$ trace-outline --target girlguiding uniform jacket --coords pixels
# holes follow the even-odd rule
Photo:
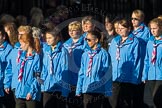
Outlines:
[[[137,30],[132,31],[133,34],[143,42],[143,44],[145,44],[146,45],[151,35],[151,34],[148,27],[143,23],[141,23]]]
[[[28,56],[26,56],[26,51],[22,51],[21,49],[14,48],[10,54],[9,56],[10,56],[6,71],[5,82],[5,88],[10,88],[11,85],[11,87],[15,92],[15,97],[18,98],[26,99],[27,94],[30,93],[32,97],[32,100],[36,100],[38,101],[40,100],[41,92],[40,85],[38,81],[38,79],[40,76],[41,69],[40,64],[40,56],[35,52]],[[22,74],[19,73],[23,72],[22,73]],[[12,85],[11,83],[12,81]]]
[[[67,97],[69,93],[70,88],[69,87],[69,82],[68,65],[68,53],[66,49],[63,46],[61,42],[58,42],[56,47],[52,52],[51,46],[47,46],[45,50],[44,49],[43,66],[41,78],[43,81],[44,79],[44,83],[41,87],[41,91],[46,92],[55,93],[53,92],[57,91],[62,93],[62,96]]]
[[[82,56],[81,63],[81,67],[79,73],[77,85],[76,91],[76,95],[79,95],[85,93],[99,93],[103,94],[107,96],[110,96],[112,92],[112,85],[111,72],[110,74],[108,70],[109,64],[109,57],[107,51],[102,48],[101,48],[100,44],[98,44],[98,48],[96,50],[92,50],[88,47],[85,51]]]
[[[4,84],[3,83],[4,79],[5,71],[7,64],[7,58],[12,49],[12,46],[6,41],[4,42],[3,43],[0,48],[0,97],[4,96]]]
[[[69,66],[68,66],[69,68],[70,84],[74,86],[78,85],[77,84],[78,77],[78,73],[80,68],[81,62],[81,58],[85,48],[85,43],[84,38],[82,35],[77,42],[73,44],[73,42],[72,38],[71,38],[64,43],[64,47],[68,50],[69,54],[69,64],[68,62]]]
[[[162,64],[161,60],[162,56],[162,35],[160,40],[155,40],[155,38],[153,35],[149,40],[147,44],[146,54],[144,64],[143,76],[142,79],[143,81],[148,80],[162,80]]]
[[[113,81],[124,82],[136,84],[139,84],[141,81],[141,76],[143,75],[140,75],[140,61],[139,42],[137,38],[131,33],[130,33],[128,37],[124,43],[120,44],[121,40],[121,36],[119,36],[115,37],[112,41],[109,49],[109,53],[111,57],[112,67],[112,71]]]

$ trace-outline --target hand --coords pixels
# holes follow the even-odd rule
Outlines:
[[[82,95],[79,94],[75,96],[79,97]]]
[[[10,93],[10,89],[8,88],[6,88],[5,91],[8,95]]]
[[[147,81],[143,81],[144,85],[146,82]]]
[[[28,93],[26,97],[26,101],[27,99],[28,101],[32,99],[32,97],[30,93]]]

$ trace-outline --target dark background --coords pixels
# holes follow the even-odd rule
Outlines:
[[[144,11],[146,17],[145,20],[146,23],[151,19],[158,16],[158,15],[162,14],[162,0],[79,0],[80,2],[80,4],[78,4],[79,8],[74,4],[72,4],[71,0],[0,0],[0,14],[7,13],[13,15],[14,17],[21,14],[22,15],[29,16],[30,10],[33,6],[38,7],[42,9],[45,15],[47,9],[52,7],[53,8],[57,6],[62,4],[65,5],[71,10],[71,9],[79,11],[82,15],[85,14],[91,13],[94,14],[100,14],[97,16],[101,16],[106,14],[104,13],[109,13],[113,16],[126,17],[130,16],[132,11],[135,9],[140,9]]]

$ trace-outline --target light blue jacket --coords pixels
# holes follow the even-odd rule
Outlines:
[[[141,23],[137,30],[132,31],[133,34],[139,39],[140,39],[140,41],[144,42],[142,43],[146,45],[148,41],[151,36],[151,34],[149,28],[143,23]]]
[[[43,67],[42,72],[41,79],[44,80],[44,84],[41,87],[41,91],[44,92],[50,92],[52,93],[56,91],[62,92],[62,96],[67,97],[70,91],[69,85],[69,81],[68,66],[68,52],[63,46],[62,42],[58,42],[56,48],[52,51],[51,46],[46,47],[46,49],[44,51],[43,63]],[[55,56],[52,60],[52,75],[50,72],[50,65],[51,67],[50,61],[50,57],[53,57],[51,56]]]
[[[12,49],[12,47],[9,43],[5,41],[3,44],[3,47],[0,48],[0,97],[4,96],[4,87],[3,80],[4,82],[5,69],[7,65],[7,58]]]
[[[75,42],[76,46],[75,49],[74,47],[71,54],[68,55],[70,55],[69,58],[69,64],[68,62],[69,66],[68,66],[69,68],[70,80],[70,84],[74,86],[76,86],[78,78],[78,74],[81,64],[81,58],[85,48],[85,43],[84,38],[82,35],[76,43]],[[64,43],[64,47],[69,51],[70,51],[70,47],[72,47],[73,41],[71,37],[69,40],[68,40]]]
[[[142,76],[139,70],[140,70],[140,57],[139,46],[139,42],[137,38],[131,33],[130,33],[128,37],[124,43],[122,44],[121,45],[120,44],[121,40],[121,36],[118,36],[113,39],[110,46],[109,51],[111,57],[112,67],[112,71],[113,81],[124,82],[128,83],[139,84],[141,81],[141,76]],[[116,59],[117,45],[120,45],[120,59],[121,60],[118,60]]]
[[[146,54],[144,63],[144,67],[142,79],[143,81],[148,80],[162,80],[162,35],[160,40],[155,40],[155,38],[153,37],[150,38],[147,44]],[[155,64],[152,64],[151,61],[153,49],[153,44],[156,43],[157,45],[157,51],[156,60]]]
[[[143,70],[144,66],[144,60],[146,52],[146,46],[148,41],[151,36],[151,34],[149,28],[143,23],[141,23],[137,29],[137,30],[132,31],[135,36],[139,39],[140,45],[140,55],[141,59],[140,68],[140,74],[142,75]]]
[[[81,61],[81,67],[79,73],[77,85],[76,91],[76,95],[78,95],[86,93],[99,93],[103,94],[107,96],[110,96],[112,93],[112,83],[111,74],[108,70],[109,66],[109,57],[107,51],[105,50],[98,44],[98,47],[97,54],[93,57],[92,68],[90,76],[87,76],[87,72],[89,64],[89,57],[88,53],[91,53],[95,51],[93,50],[92,50],[88,47],[86,51],[83,53]]]
[[[32,97],[32,100],[36,100],[39,101],[40,99],[41,94],[41,90],[40,85],[38,81],[38,76],[39,78],[41,70],[40,63],[40,55],[34,52],[33,53],[31,56],[28,56],[24,66],[24,70],[23,74],[22,81],[19,82],[18,80],[18,76],[21,64],[24,59],[25,59],[26,55],[26,51],[22,51],[20,58],[20,62],[17,62],[18,50],[20,50],[21,49],[14,48],[10,54],[9,57],[8,61],[9,61],[7,65],[6,72],[5,72],[6,74],[4,82],[5,82],[5,88],[9,88],[11,87],[15,92],[15,97],[18,98],[26,99],[27,94],[30,93]]]

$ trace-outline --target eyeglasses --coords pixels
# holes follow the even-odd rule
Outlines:
[[[96,39],[90,39],[86,38],[84,39],[88,42],[92,42],[90,41],[94,40]]]
[[[131,20],[134,20],[139,21],[139,19],[137,18],[131,18]]]

